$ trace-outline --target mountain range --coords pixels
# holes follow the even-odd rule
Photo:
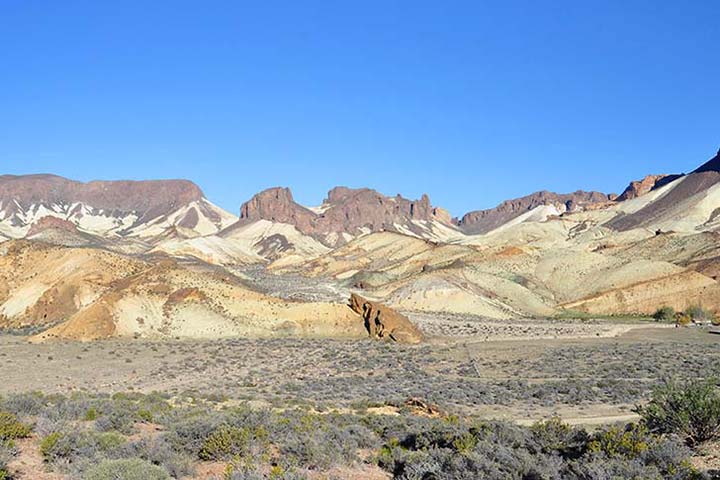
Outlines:
[[[319,207],[300,206],[288,188],[267,188],[242,204],[237,216],[213,204],[196,184],[185,180],[79,182],[52,175],[0,176],[0,262],[4,286],[0,287],[0,327],[52,327],[42,335],[87,339],[116,335],[160,335],[193,336],[309,334],[358,335],[357,324],[342,303],[351,291],[403,311],[475,316],[494,319],[556,315],[568,311],[588,314],[649,313],[660,305],[720,307],[718,276],[720,260],[720,152],[689,174],[656,173],[630,182],[620,195],[580,191],[565,194],[541,191],[454,218],[424,195],[416,200],[382,194],[367,188],[334,187]]]

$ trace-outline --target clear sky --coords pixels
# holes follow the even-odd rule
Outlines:
[[[334,185],[363,186],[415,198],[427,191],[432,201],[456,215],[541,189],[564,192],[582,189],[620,192],[629,180],[651,173],[690,171],[713,155],[720,144],[720,1],[619,0],[587,1],[378,0],[196,1],[1,0],[0,5],[0,173],[53,173],[80,180],[103,179],[188,178],[198,183],[210,199],[233,212],[257,190],[276,185],[289,186],[300,203],[316,205]]]

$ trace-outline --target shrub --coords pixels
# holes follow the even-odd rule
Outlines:
[[[32,431],[31,427],[20,422],[14,414],[7,412],[0,412],[0,441],[9,440],[28,437]]]
[[[632,424],[628,424],[623,428],[616,426],[610,427],[595,434],[592,439],[588,444],[588,450],[593,453],[600,453],[609,458],[616,458],[620,457],[629,458],[635,458],[647,451],[649,448],[649,431],[644,425]]]
[[[14,394],[4,398],[0,405],[0,410],[10,412],[20,416],[35,415],[39,414],[45,406],[44,394],[37,392],[28,393]]]
[[[251,448],[256,444],[266,444],[268,435],[264,428],[260,427],[259,428],[245,427],[240,428],[232,426],[223,425],[206,439],[199,453],[199,457],[204,460],[221,460],[239,456],[242,457],[250,453]]]
[[[53,432],[42,439],[40,443],[40,450],[41,454],[46,461],[51,461],[55,459],[55,458],[67,456],[67,453],[63,452],[62,453],[57,450],[58,445],[63,435],[59,432]]]
[[[88,408],[84,416],[84,420],[87,421],[95,421],[98,417],[99,415],[97,410],[94,406],[90,406],[92,407]]]
[[[715,439],[720,438],[720,396],[714,380],[695,380],[684,383],[668,382],[654,390],[650,401],[647,405],[636,408],[636,412],[641,415],[644,424],[653,432],[678,434],[691,446]]]
[[[114,404],[112,408],[97,418],[95,426],[98,431],[110,431],[114,430],[123,433],[128,434],[133,431],[133,427],[136,422],[141,420],[137,413],[130,408],[130,406],[123,404]]]
[[[703,322],[716,320],[714,314],[708,310],[698,305],[694,305],[687,308],[684,313],[694,322]]]
[[[674,308],[667,306],[663,306],[657,310],[653,315],[654,321],[663,322],[673,322],[676,317],[676,313]]]
[[[14,455],[15,453],[12,448],[7,445],[0,442],[0,480],[11,480],[11,475],[8,469],[7,464]]]
[[[106,460],[102,461],[97,465],[89,469],[84,476],[84,480],[169,480],[171,478],[165,470],[146,461],[134,458],[135,459]]]
[[[583,455],[588,438],[587,431],[574,428],[567,424],[562,422],[559,418],[554,417],[546,421],[534,423],[530,429],[542,452],[549,454],[556,453],[565,458],[576,458]]]
[[[73,463],[81,460],[88,461],[93,461],[110,456],[115,456],[126,442],[123,436],[113,432],[102,433],[93,431],[72,431],[67,433],[59,432],[51,433],[40,442],[40,450],[46,462]]]
[[[123,454],[122,457],[138,457],[151,463],[162,467],[174,478],[181,478],[191,476],[194,472],[193,462],[192,458],[185,454],[175,451],[163,436],[158,438],[144,438],[132,443],[128,444],[126,449],[127,455]]]

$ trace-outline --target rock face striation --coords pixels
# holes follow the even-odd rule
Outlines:
[[[522,197],[505,201],[494,208],[469,212],[462,217],[458,223],[459,227],[467,234],[480,234],[489,232],[526,213],[538,207],[545,206],[554,207],[558,213],[577,211],[592,205],[603,204],[612,200],[614,196],[594,191],[588,192],[580,190],[567,194],[562,194],[546,191],[541,191]]]
[[[382,304],[370,301],[356,294],[351,294],[349,305],[352,310],[363,317],[367,331],[371,338],[383,340],[388,340],[401,343],[418,343],[423,341],[424,337],[421,331],[406,317],[392,309]]]

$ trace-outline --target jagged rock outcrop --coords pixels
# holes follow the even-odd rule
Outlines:
[[[301,231],[305,233],[312,231],[314,221],[317,215],[313,212],[295,202],[291,192],[289,188],[276,187],[265,190],[257,194],[241,206],[240,213],[240,222],[254,221],[263,219],[275,222],[285,223],[294,225]]]
[[[554,206],[560,213],[579,210],[591,205],[607,203],[611,200],[611,196],[604,193],[593,191],[588,192],[579,190],[568,194],[562,194],[546,191],[540,191],[520,198],[504,201],[495,208],[470,212],[464,215],[458,224],[463,231],[470,234],[486,233],[535,208],[543,205]]]
[[[362,316],[365,322],[366,328],[371,338],[393,341],[403,343],[418,343],[423,341],[424,337],[422,333],[407,317],[384,305],[379,303],[370,301],[356,294],[351,294],[349,305],[352,310]]]
[[[437,222],[452,228],[452,223],[449,213],[442,209],[433,207],[428,196],[424,195],[418,200],[410,200],[398,195],[394,197],[387,197],[374,190],[366,188],[354,189],[346,187],[336,187],[329,191],[327,197],[319,208],[310,209],[296,203],[289,188],[276,187],[261,192],[241,206],[239,225],[260,220],[267,220],[294,225],[301,232],[319,239],[324,243],[330,245],[342,244],[349,238],[362,234],[381,231],[396,231],[413,232],[421,228],[417,222]]]
[[[624,191],[614,200],[619,202],[628,200],[642,196],[657,188],[667,184],[676,179],[679,178],[679,175],[659,174],[661,175],[648,175],[638,181],[632,181]]]
[[[359,189],[352,189],[345,187],[336,187],[328,193],[328,197],[321,207],[321,211],[316,222],[321,232],[343,231],[353,233],[364,227],[374,231],[393,229],[395,224],[405,225],[412,220],[432,221],[436,219],[435,210],[431,205],[429,197],[425,194],[418,200],[408,200],[398,194],[394,197],[387,197],[374,190],[365,188]]]

